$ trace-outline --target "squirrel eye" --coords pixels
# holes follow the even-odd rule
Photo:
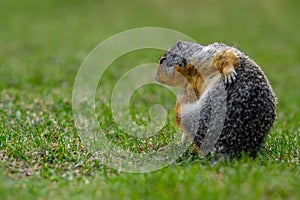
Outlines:
[[[162,57],[159,61],[159,64],[162,64],[166,59],[166,57]]]

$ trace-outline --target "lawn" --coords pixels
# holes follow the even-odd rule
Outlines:
[[[296,199],[300,199],[300,92],[299,76],[300,72],[299,1],[262,0],[200,1],[143,1],[135,0],[128,2],[123,1],[69,0],[62,1],[2,0],[0,6],[0,199]],[[86,56],[102,41],[117,33],[133,28],[147,26],[170,28],[186,34],[201,43],[208,44],[217,41],[236,46],[244,51],[262,67],[270,82],[278,99],[277,119],[266,142],[266,147],[255,160],[245,156],[239,160],[213,162],[187,153],[166,167],[149,173],[126,173],[103,164],[101,157],[88,151],[76,128],[72,110],[72,93],[76,75]],[[149,123],[147,112],[153,103],[163,104],[168,112],[166,126],[156,135],[149,139],[131,137],[118,128],[118,123],[114,121],[110,107],[110,97],[117,81],[132,67],[145,63],[157,62],[163,51],[152,49],[146,49],[141,51],[134,51],[122,56],[110,65],[99,82],[96,93],[96,108],[99,125],[115,145],[136,153],[146,152],[151,148],[158,148],[168,143],[171,137],[177,130],[174,120],[175,96],[167,90],[151,85],[139,89],[133,94],[130,104],[130,114],[138,125]]]

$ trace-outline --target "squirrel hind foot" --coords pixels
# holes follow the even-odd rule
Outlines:
[[[214,56],[213,60],[213,64],[224,77],[225,81],[226,84],[230,84],[234,82],[236,79],[237,74],[235,70],[235,67],[237,67],[239,63],[238,55],[232,50],[231,49],[227,49],[219,52]]]
[[[185,133],[182,134],[181,141],[182,145],[185,147],[191,144],[191,142],[192,144],[194,140],[194,136],[193,136],[188,133],[183,132]]]

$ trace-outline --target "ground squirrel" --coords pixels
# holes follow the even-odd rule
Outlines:
[[[194,145],[198,146],[202,153],[207,150],[204,154],[213,153],[227,157],[239,157],[243,151],[250,156],[256,156],[258,152],[263,145],[268,133],[274,122],[276,115],[276,99],[273,91],[266,77],[258,65],[241,51],[234,47],[219,43],[215,43],[205,46],[192,42],[187,42],[179,41],[160,58],[156,79],[160,83],[172,86],[181,86],[183,89],[177,99],[176,108],[176,121],[183,131],[182,142],[186,143],[187,139],[192,138]]]

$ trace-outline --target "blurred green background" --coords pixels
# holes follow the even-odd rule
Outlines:
[[[300,1],[288,0],[197,0],[183,1],[160,0],[104,1],[88,0],[84,1],[76,0],[1,0],[0,5],[0,164],[2,171],[0,189],[0,197],[10,199],[55,198],[132,198],[136,199],[169,198],[192,198],[201,197],[214,199],[222,197],[232,199],[280,198],[299,199],[300,176],[299,172],[300,132],[300,86],[299,82],[300,68],[300,28],[299,24],[300,14]],[[71,97],[73,85],[77,71],[86,56],[97,44],[114,34],[133,28],[146,26],[162,27],[176,30],[186,34],[203,44],[207,44],[218,41],[236,46],[246,53],[260,65],[269,79],[278,98],[278,118],[267,142],[267,151],[258,161],[244,160],[222,165],[212,166],[196,161],[190,161],[163,169],[154,173],[138,175],[122,174],[106,169],[82,150],[77,139],[71,135],[76,133],[72,117]],[[108,91],[113,86],[115,79],[122,74],[117,66],[123,65],[130,66],[147,62],[157,62],[161,52],[157,51],[144,51],[120,60],[112,65],[105,80]],[[103,124],[109,126],[110,113],[106,112],[107,106],[99,105],[99,111],[109,119]]]

